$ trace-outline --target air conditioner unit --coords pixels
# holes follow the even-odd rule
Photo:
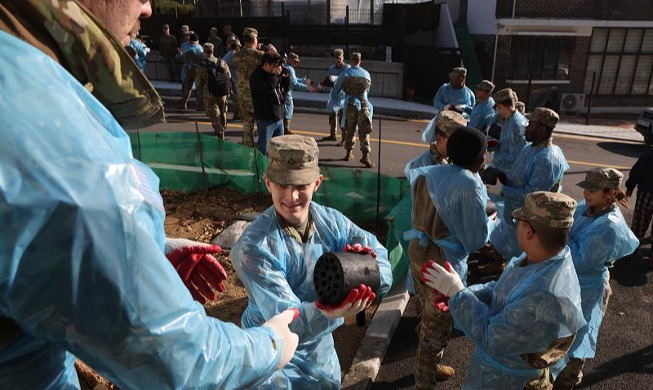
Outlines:
[[[559,111],[564,112],[578,112],[584,109],[585,93],[567,93],[561,95]]]

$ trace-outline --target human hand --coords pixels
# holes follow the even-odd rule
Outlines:
[[[262,326],[271,328],[274,332],[280,336],[282,340],[282,349],[281,358],[275,369],[279,369],[283,367],[292,359],[299,342],[298,335],[289,330],[289,324],[299,316],[299,309],[295,308],[291,308],[280,313],[274,316],[264,323]]]
[[[429,261],[423,265],[421,270],[422,280],[430,287],[437,290],[446,296],[450,297],[461,290],[465,288],[460,277],[451,266],[449,262],[445,262],[446,269],[433,261]]]
[[[500,196],[501,196],[501,192],[504,186],[503,185],[500,180],[497,180],[495,185],[490,184],[486,184],[487,193],[490,194],[494,194]]]
[[[357,243],[352,246],[350,244],[346,244],[343,250],[345,252],[350,252],[362,254],[370,254],[375,260],[377,256],[375,252],[371,247],[367,246],[361,246],[363,245]]]
[[[315,303],[316,307],[328,318],[336,318],[353,316],[369,307],[376,297],[376,294],[372,292],[371,288],[362,284],[358,287],[351,290],[343,302],[338,305],[327,305],[319,300]]]
[[[227,277],[227,273],[217,259],[210,254],[222,252],[220,246],[192,241],[187,239],[173,238],[167,238],[165,246],[165,252],[166,256],[178,273],[186,286],[195,300],[203,304],[208,300],[215,300],[217,296],[214,290],[221,292],[225,291],[224,281]]]

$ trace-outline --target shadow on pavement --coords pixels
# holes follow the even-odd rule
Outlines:
[[[598,142],[597,146],[609,152],[629,157],[637,158],[650,149],[650,146],[648,146],[643,143],[641,145],[637,144],[626,143],[616,142]]]
[[[604,363],[594,368],[590,373],[586,375],[582,383],[582,388],[588,388],[601,382],[616,376],[626,373],[649,374],[653,374],[653,344],[649,346],[632,353]]]
[[[640,248],[637,255],[633,255],[627,256],[617,261],[612,269],[610,269],[610,279],[615,280],[623,286],[629,287],[644,286],[647,282],[647,278],[646,274],[652,270],[647,267],[647,258],[643,257],[643,253],[648,253],[649,249]]]

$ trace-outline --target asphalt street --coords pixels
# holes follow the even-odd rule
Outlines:
[[[647,268],[644,260],[650,253],[650,238],[637,256],[626,258],[616,263],[611,273],[613,293],[600,334],[596,358],[589,361],[586,366],[583,389],[653,389],[653,317],[651,308],[653,303],[653,270]],[[583,179],[586,171],[595,166],[609,166],[619,169],[626,175],[636,160],[648,147],[642,143],[615,138],[598,138],[554,133],[554,143],[563,149],[570,166],[563,179],[563,192],[578,200],[582,199],[582,191],[575,184]],[[373,121],[372,158],[382,173],[402,178],[404,165],[409,159],[427,149],[420,140],[421,132],[427,121],[382,117]],[[400,322],[372,389],[410,389],[414,387],[414,371],[417,339],[414,329],[418,322],[416,300],[411,298]],[[211,132],[210,125],[202,112],[176,109],[174,101],[167,101],[168,123],[147,128],[143,131],[195,131],[195,121],[200,132]],[[472,345],[464,336],[457,336],[451,340],[445,354],[443,363],[453,366],[458,373],[451,379],[441,383],[441,388],[461,388],[467,373],[468,360],[471,355]],[[291,128],[298,133],[319,138],[328,135],[328,117],[322,110],[300,110],[295,115]],[[351,162],[340,161],[346,152],[334,142],[320,142],[320,165],[365,169],[358,161],[361,152],[356,149],[355,159]],[[230,123],[226,135],[229,140],[239,142],[241,135],[241,123]],[[621,209],[629,223],[635,202],[633,196],[630,209]],[[592,119],[600,125],[601,119]]]

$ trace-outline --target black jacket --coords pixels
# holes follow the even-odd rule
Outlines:
[[[280,120],[283,116],[283,96],[279,89],[279,83],[277,75],[271,74],[265,71],[262,67],[259,67],[253,71],[250,77],[250,86],[254,111],[256,120]]]
[[[626,188],[631,191],[637,186],[639,191],[643,191],[653,193],[653,148],[643,154],[637,161],[631,169],[629,175],[629,177],[625,184]]]

